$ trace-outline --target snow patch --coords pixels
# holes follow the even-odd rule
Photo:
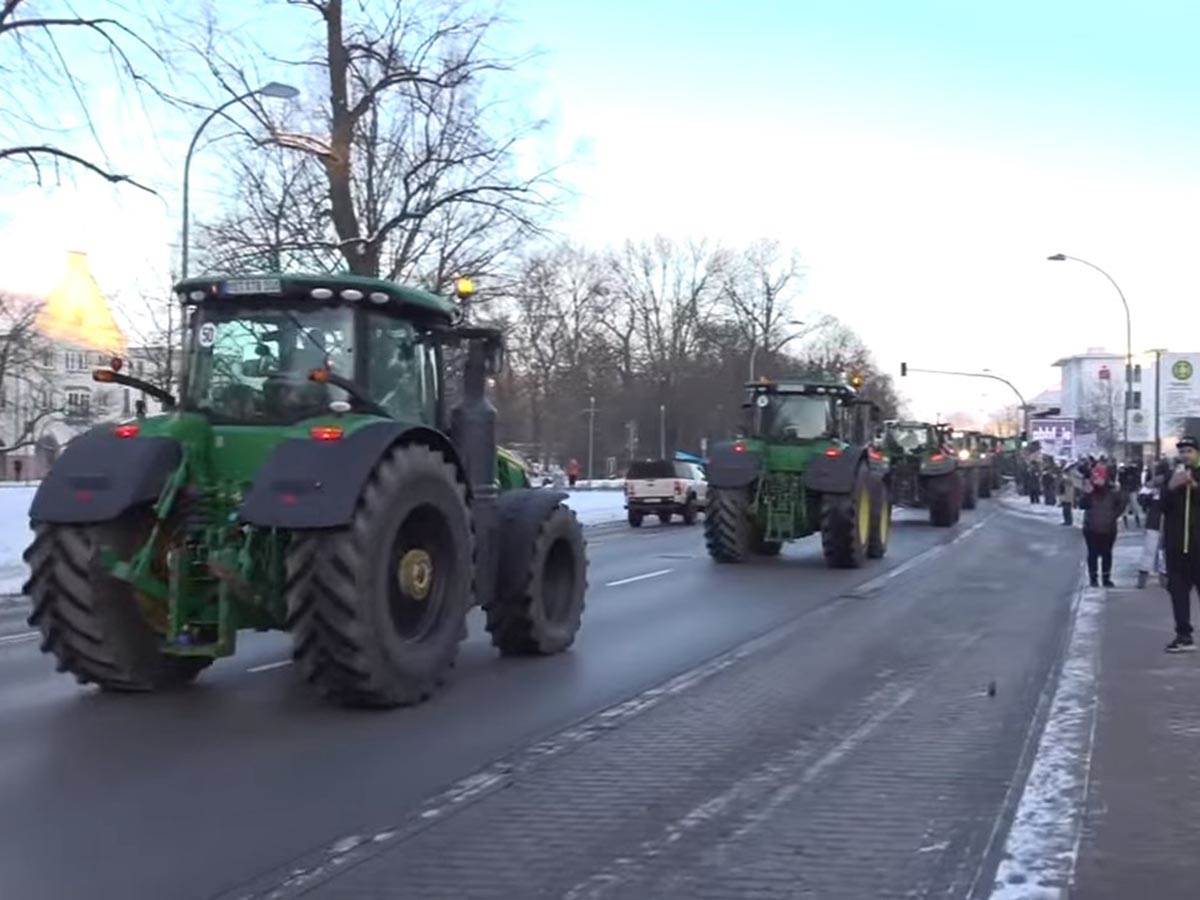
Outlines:
[[[1005,857],[999,865],[991,895],[992,900],[1027,900],[1031,898],[1066,898],[1073,875],[1078,853],[1097,717],[1097,683],[1104,591],[1089,588],[1078,595],[1066,657],[1036,754],[1005,847]]]
[[[29,525],[28,511],[38,485],[31,483],[0,483],[0,556],[0,595],[18,595],[29,574],[28,567],[20,557],[32,541],[33,535]]]

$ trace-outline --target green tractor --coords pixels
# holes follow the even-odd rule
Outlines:
[[[928,508],[931,524],[940,527],[950,527],[959,521],[963,487],[956,452],[947,445],[947,434],[938,426],[916,421],[890,421],[884,424],[883,450],[890,462],[892,498],[896,504],[908,508]]]
[[[890,530],[891,509],[886,461],[870,444],[872,405],[859,402],[852,387],[829,383],[773,383],[765,381],[747,384],[750,422],[743,438],[714,445],[708,460],[709,493],[705,521],[705,538],[709,555],[718,563],[740,563],[752,555],[777,556],[783,544],[819,532],[826,561],[832,567],[853,568],[886,553]]]
[[[185,370],[180,399],[121,371],[120,359],[92,374],[97,381],[124,385],[160,400],[164,414],[98,427],[72,441],[39,488],[30,510],[35,539],[26,553],[33,623],[61,670],[112,691],[148,691],[187,683],[218,658],[233,654],[239,629],[290,630],[297,669],[326,698],[349,705],[384,707],[420,702],[446,679],[466,632],[465,617],[475,603],[483,607],[492,642],[502,654],[552,654],[573,644],[583,613],[587,562],[582,530],[559,492],[528,489],[517,459],[496,452],[495,411],[486,395],[486,380],[503,366],[503,337],[497,329],[462,325],[455,302],[393,283],[351,276],[271,275],[253,278],[192,277],[176,286],[186,322]],[[444,351],[448,346],[464,350],[462,399],[452,411],[445,408]],[[464,278],[457,287],[460,299],[474,290]]]

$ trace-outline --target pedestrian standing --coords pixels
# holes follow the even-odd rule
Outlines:
[[[1087,550],[1087,563],[1090,585],[1097,588],[1101,582],[1106,588],[1115,586],[1111,580],[1112,564],[1112,552],[1116,537],[1118,523],[1125,503],[1123,495],[1101,473],[1094,471],[1092,479],[1085,487],[1079,505],[1084,511],[1083,531]]]
[[[577,459],[572,458],[569,462],[567,469],[567,474],[570,488],[575,486],[581,472],[581,466]]]
[[[1145,514],[1145,530],[1141,555],[1138,568],[1138,588],[1144,588],[1152,572],[1157,574],[1161,543],[1162,495],[1170,475],[1170,465],[1163,459],[1152,471],[1147,473],[1144,485],[1138,494],[1138,502]]]
[[[1041,500],[1041,467],[1036,463],[1031,463],[1028,472],[1028,491],[1031,504],[1038,504]]]
[[[1166,560],[1168,588],[1171,597],[1176,636],[1164,649],[1171,653],[1195,650],[1190,614],[1190,597],[1193,587],[1200,588],[1200,521],[1200,512],[1195,495],[1200,482],[1196,469],[1200,459],[1200,444],[1194,436],[1184,436],[1177,444],[1179,464],[1168,480],[1162,499],[1162,517],[1163,543]]]
[[[1042,491],[1045,505],[1050,506],[1056,505],[1056,488],[1057,476],[1053,462],[1048,462],[1042,474]]]
[[[1142,483],[1141,467],[1133,464],[1126,464],[1119,469],[1118,482],[1123,493],[1128,497],[1133,497],[1139,494]],[[1126,510],[1123,516],[1123,523],[1128,531],[1129,519],[1132,515],[1135,526],[1140,528],[1142,524],[1140,503],[1131,502],[1126,505]]]
[[[1062,478],[1062,489],[1060,495],[1060,505],[1062,509],[1064,526],[1073,526],[1073,511],[1077,492],[1080,486],[1077,481],[1079,475],[1076,469],[1069,466],[1064,472]]]

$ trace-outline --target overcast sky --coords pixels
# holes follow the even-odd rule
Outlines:
[[[598,247],[658,232],[739,244],[766,235],[800,251],[808,273],[795,311],[800,319],[816,309],[838,315],[859,331],[889,371],[905,360],[915,366],[993,370],[1010,376],[1028,396],[1056,383],[1053,359],[1094,346],[1124,349],[1124,319],[1118,297],[1102,276],[1078,264],[1045,262],[1057,250],[1099,263],[1121,284],[1133,310],[1134,349],[1200,350],[1200,336],[1192,337],[1200,179],[1197,175],[1200,13],[1188,4],[885,2],[716,2],[512,0],[503,7],[514,22],[498,38],[507,49],[542,51],[516,85],[523,101],[553,122],[540,152],[572,160],[563,172],[576,197],[559,226],[567,236]],[[56,280],[67,248],[89,250],[100,284],[111,293],[162,281],[177,239],[179,166],[191,122],[139,119],[114,96],[103,134],[111,157],[163,187],[162,200],[81,180],[56,192],[8,189],[0,194],[0,285],[37,290]],[[917,415],[1006,404],[1005,391],[982,382],[910,377],[900,386]],[[197,157],[197,216],[210,209],[221,177]],[[268,28],[289,11],[268,5],[246,14],[248,27]]]

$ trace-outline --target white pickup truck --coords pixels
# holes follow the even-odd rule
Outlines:
[[[661,460],[634,462],[627,471],[625,488],[628,522],[633,527],[640,527],[646,514],[657,515],[661,523],[667,524],[675,514],[680,515],[685,524],[692,525],[696,520],[697,513],[704,509],[707,501],[707,480],[701,467],[689,462]]]

